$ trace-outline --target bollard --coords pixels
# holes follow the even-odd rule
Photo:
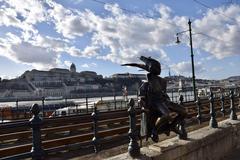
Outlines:
[[[42,124],[42,120],[39,116],[40,109],[38,105],[39,104],[33,104],[30,110],[33,115],[31,119],[29,120],[30,126],[32,129],[32,148],[31,150],[32,158],[37,160],[42,159],[43,159],[44,154],[44,150],[42,149],[41,142],[41,134],[40,127]]]
[[[222,93],[220,98],[221,102],[221,111],[223,115],[224,118],[225,116],[225,108],[224,104],[225,98],[223,93]]]
[[[211,90],[209,101],[210,99],[210,112],[211,118],[209,124],[210,127],[213,128],[217,128],[218,126],[218,124],[216,120],[216,115],[214,107],[214,100],[213,93]]]
[[[45,97],[42,97],[42,117],[44,117],[44,105]]]
[[[198,112],[197,117],[199,124],[203,123],[202,122],[202,118],[201,107],[201,102],[199,97],[197,97],[197,101],[194,103],[196,103]]]
[[[93,146],[94,144],[94,150],[96,154],[98,151],[98,137],[97,133],[98,133],[97,127],[98,115],[97,109],[95,103],[94,106],[94,110],[91,116],[92,116],[93,122],[93,128],[94,136],[92,140]]]
[[[128,114],[129,112],[129,122],[130,126],[128,134],[130,139],[130,141],[128,147],[128,152],[131,157],[135,157],[139,156],[140,152],[140,148],[137,141],[137,134],[138,136],[136,125],[136,112],[134,108],[134,99],[131,98],[129,101],[128,106],[129,104]]]
[[[86,113],[88,113],[88,97],[86,95]]]
[[[237,120],[236,110],[234,104],[234,93],[232,89],[230,92],[230,111],[231,109],[230,118],[232,120]]]

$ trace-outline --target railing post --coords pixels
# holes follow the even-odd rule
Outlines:
[[[2,115],[1,120],[3,123],[4,119],[4,108],[1,108],[1,117]]]
[[[41,134],[40,127],[42,124],[42,120],[39,116],[40,109],[38,105],[39,104],[33,104],[30,110],[33,115],[31,119],[29,120],[30,126],[32,129],[32,147],[31,151],[32,155],[32,158],[35,159],[40,160],[38,159],[43,159],[44,154],[44,150],[42,149],[41,138]]]
[[[223,115],[224,118],[225,116],[225,108],[224,104],[225,98],[223,93],[222,93],[220,98],[221,102],[221,111]]]
[[[86,95],[86,111],[88,114],[88,97]]]
[[[230,92],[230,111],[231,109],[230,118],[232,120],[237,120],[236,110],[234,104],[234,93],[232,89]]]
[[[116,111],[116,95],[114,93],[114,108]]]
[[[78,114],[78,110],[77,105],[78,104],[74,103],[76,111],[75,114],[76,116]]]
[[[187,93],[184,89],[185,98],[185,102],[189,101],[187,99]]]
[[[185,129],[185,120],[182,120],[180,123],[180,129],[182,133],[183,134],[179,135],[179,138],[182,139],[186,139],[187,137],[187,131]],[[179,102],[178,103],[183,106],[184,105],[183,100],[184,102],[184,98],[183,95],[180,95],[179,98]]]
[[[197,97],[197,99],[196,103],[198,112],[197,117],[199,124],[203,123],[202,122],[202,117],[201,108],[201,104],[200,97]]]
[[[67,105],[67,97],[65,97],[65,107],[69,107]]]
[[[218,124],[216,120],[216,115],[214,107],[214,101],[213,92],[210,93],[210,99],[209,97],[210,103],[210,112],[211,118],[209,124],[210,127],[213,128],[217,128],[218,126]]]
[[[16,117],[18,120],[19,116],[19,111],[18,102],[19,102],[17,98],[16,100],[16,108],[17,112],[16,116],[18,117]]]
[[[128,114],[129,112],[129,122],[130,126],[128,134],[130,139],[130,141],[128,147],[128,152],[131,157],[135,157],[139,156],[140,152],[140,148],[137,141],[137,134],[138,136],[136,125],[136,112],[134,106],[134,99],[131,98],[129,101],[128,106],[129,104]]]
[[[44,106],[45,98],[46,97],[42,97],[42,117],[44,117],[44,108],[45,104]]]
[[[98,125],[97,127],[98,115],[97,109],[94,103],[94,110],[91,116],[92,116],[93,122],[93,128],[94,136],[92,140],[93,146],[94,144],[94,150],[96,154],[98,151],[98,134],[97,136],[98,132]]]
[[[184,99],[183,95],[180,95],[179,98],[179,104],[183,105],[183,101]]]
[[[238,93],[239,102],[238,105],[238,110],[240,107],[240,93]]]

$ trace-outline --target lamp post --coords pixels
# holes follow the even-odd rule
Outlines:
[[[179,32],[175,35],[177,35],[177,40],[176,43],[180,43],[179,37],[178,36],[181,34],[189,31],[190,41],[191,56],[192,72],[192,78],[193,88],[194,96],[194,100],[195,102],[197,98],[196,97],[196,89],[195,76],[194,61],[193,47],[192,44],[192,31],[190,18],[188,22],[189,28],[189,29],[185,31]]]

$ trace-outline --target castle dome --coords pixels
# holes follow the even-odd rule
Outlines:
[[[70,67],[70,71],[72,72],[76,72],[76,67],[74,63],[72,63]]]

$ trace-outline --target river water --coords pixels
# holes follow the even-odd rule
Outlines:
[[[66,99],[58,100],[45,100],[44,103],[45,105],[52,104],[65,104],[67,100],[67,102],[73,102],[77,104],[86,103],[86,98],[79,98],[75,99],[70,99],[64,100]],[[18,101],[18,107],[25,106],[30,106],[35,103],[42,105],[42,101],[40,100],[36,101]],[[191,91],[187,91],[189,92],[185,92],[182,94],[184,97],[184,101],[189,101],[193,100],[193,95]],[[0,102],[0,108],[3,107],[16,107],[16,102]],[[176,102],[178,101],[179,93],[177,92],[172,92],[168,93],[169,96],[172,101]],[[96,102],[100,100],[101,100],[101,97],[95,97],[93,98],[88,98],[88,103]],[[107,97],[102,97],[103,102],[104,101],[114,100],[114,98],[113,96],[109,96]],[[123,96],[116,96],[116,100],[124,99],[123,98]],[[128,98],[137,98],[137,96],[135,95],[129,95]]]

